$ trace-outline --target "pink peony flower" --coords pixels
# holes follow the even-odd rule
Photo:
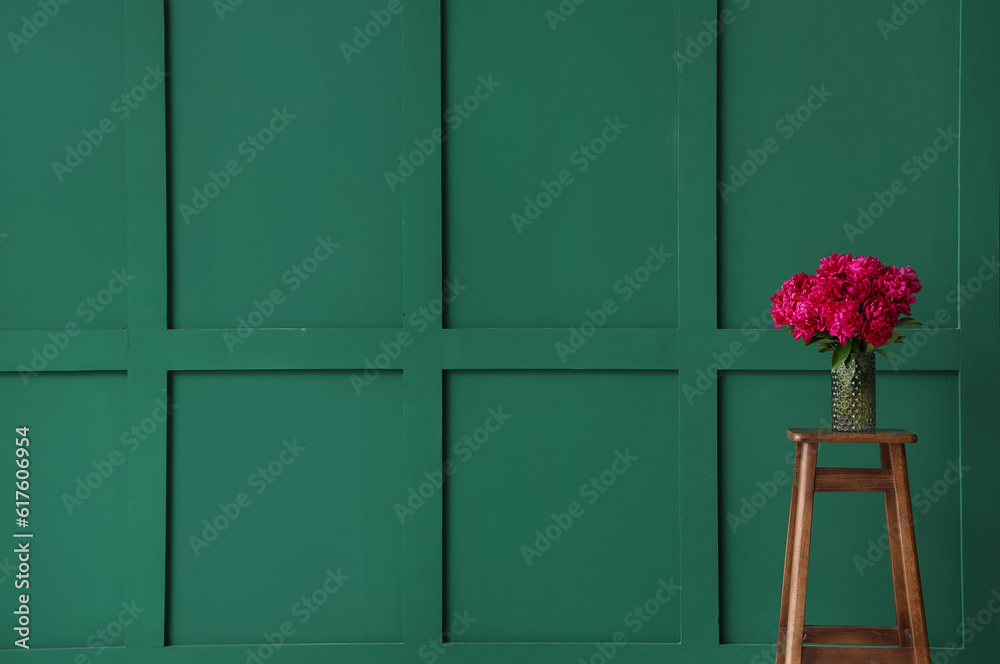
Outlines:
[[[824,304],[838,301],[842,299],[844,295],[844,291],[842,283],[839,279],[817,276],[812,281],[809,295],[812,302],[819,304]]]
[[[791,323],[794,327],[793,337],[808,342],[816,332],[822,328],[821,312],[819,308],[809,300],[803,299],[795,303],[791,311],[790,319]]]
[[[907,281],[907,290],[909,294],[914,294],[920,292],[922,288],[921,282],[919,280],[915,271],[909,266],[900,269],[899,273]]]
[[[846,301],[832,302],[825,309],[823,313],[823,322],[831,336],[837,337],[845,346],[850,340],[862,327],[862,319],[858,302],[848,300]]]
[[[821,259],[820,264],[816,274],[819,276],[843,278],[846,274],[853,259],[851,254],[839,254],[833,253],[830,257]]]
[[[859,257],[853,259],[848,267],[848,277],[855,281],[860,281],[869,282],[875,279],[885,271],[885,267],[877,257]]]
[[[817,333],[825,332],[846,346],[854,337],[879,347],[887,342],[901,315],[908,316],[921,285],[915,271],[910,267],[899,268],[885,265],[876,257],[834,253],[822,259],[815,274],[800,273],[785,281],[779,290],[771,296],[771,314],[776,327],[788,326],[794,338],[809,342]]]
[[[899,268],[891,265],[883,274],[876,279],[875,284],[876,288],[884,293],[887,297],[894,298],[899,298],[905,295],[908,290],[908,285],[906,280],[902,275]]]
[[[886,343],[891,336],[893,331],[893,326],[884,319],[877,319],[865,322],[862,328],[860,337],[865,341],[876,346],[880,346]]]
[[[873,293],[873,284],[867,280],[861,280],[857,281],[848,281],[843,288],[846,296],[853,301],[858,302],[866,300]]]
[[[898,322],[898,312],[896,306],[886,298],[878,297],[873,297],[866,302],[863,308],[864,314],[864,322],[860,336],[862,340],[877,346],[884,344],[891,335],[893,330]]]
[[[810,282],[811,277],[804,273],[799,273],[784,282],[780,290],[771,297],[772,306],[771,313],[776,328],[788,324],[793,324],[793,318],[796,304],[806,298],[811,287]]]

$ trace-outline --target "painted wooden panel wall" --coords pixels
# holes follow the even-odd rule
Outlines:
[[[0,428],[30,427],[30,525],[10,529],[31,537],[30,588],[18,586],[14,536],[0,560],[0,604],[6,611],[4,657],[43,662],[414,662],[773,662],[791,465],[786,426],[822,426],[829,415],[826,358],[801,347],[767,320],[768,296],[792,273],[814,269],[822,255],[845,250],[915,267],[925,285],[913,313],[929,324],[879,362],[879,423],[917,431],[910,467],[929,630],[936,658],[992,663],[1000,646],[1000,572],[995,568],[998,380],[1000,140],[996,3],[849,0],[835,5],[781,0],[472,1],[9,0],[0,6],[0,86],[6,101],[0,109]],[[829,495],[818,498],[807,621],[891,625],[891,586],[878,496]],[[823,446],[820,462],[832,465],[874,465],[873,451]],[[30,593],[30,651],[18,647],[14,629],[20,592]]]

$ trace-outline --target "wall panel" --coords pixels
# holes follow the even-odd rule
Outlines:
[[[826,372],[778,372],[744,371],[725,374],[720,395],[720,511],[721,639],[723,643],[769,643],[777,625],[794,449],[783,433],[787,427],[820,427],[829,425],[829,378]],[[954,635],[954,625],[961,620],[961,537],[960,528],[962,477],[975,469],[962,470],[959,440],[957,373],[951,372],[882,372],[878,377],[878,426],[916,431],[919,441],[907,450],[910,481],[928,625],[932,646],[943,647]],[[895,617],[885,532],[885,511],[881,494],[819,494],[816,501],[810,568],[807,624],[849,624],[891,627]],[[878,467],[879,459],[876,446],[823,444],[819,453],[819,466]]]
[[[447,131],[445,206],[447,275],[468,282],[470,292],[449,310],[448,327],[570,327],[587,320],[585,314],[610,297],[622,305],[604,325],[627,328],[676,326],[677,168],[677,71],[669,65],[677,17],[677,2],[581,6],[567,16],[533,2],[446,2],[445,127]],[[500,83],[488,94],[479,77]]]
[[[338,44],[341,38],[352,44],[354,23],[364,29],[372,3],[358,0],[352,2],[245,5],[219,19],[210,4],[180,1],[170,3],[171,103],[170,107],[172,326],[225,329],[263,309],[264,320],[252,327],[399,327],[402,316],[401,196],[391,196],[382,172],[395,168],[400,149],[402,102],[401,21],[392,22],[349,62]]]
[[[6,551],[0,556],[0,603],[6,616],[13,616],[21,595],[28,595],[32,632],[27,643],[38,649],[93,647],[124,644],[123,628],[107,630],[129,599],[120,569],[126,557],[126,483],[124,465],[130,450],[136,447],[125,422],[125,375],[119,372],[83,372],[75,373],[49,373],[34,377],[26,387],[16,373],[0,373],[0,419],[5,437],[5,476],[10,517]],[[15,460],[28,459],[28,495],[15,496]],[[15,430],[28,426],[28,456],[15,456]],[[15,524],[15,501],[24,501],[29,512],[25,527]],[[8,634],[0,648],[15,650],[14,619],[7,618]],[[16,551],[27,543],[27,554]],[[32,535],[28,537],[11,537],[12,533]]]
[[[998,302],[998,165],[997,3],[722,1],[471,1],[8,0],[0,9],[0,84],[11,102],[0,109],[0,194],[7,213],[0,222],[0,419],[39,428],[35,652],[20,656],[44,662],[235,664],[278,657],[300,663],[518,662],[605,661],[625,664],[664,661],[740,664],[772,660],[789,484],[773,479],[788,465],[785,426],[821,424],[829,401],[826,362],[759,318],[780,281],[836,249],[915,266],[925,285],[914,315],[939,321],[880,365],[880,419],[920,434],[909,458],[931,639],[971,663],[994,661],[1000,632],[987,602],[998,587],[994,503]],[[876,549],[883,524],[876,496],[820,496],[809,607],[816,622],[892,622],[887,565]],[[116,128],[60,183],[51,163],[110,113]],[[126,461],[72,514],[63,499],[122,449]],[[65,349],[60,335],[88,297],[108,300]],[[874,454],[826,446],[823,463],[873,464]],[[14,38],[46,7],[57,7],[22,45]],[[119,120],[111,104],[125,92],[144,97]],[[301,461],[279,463],[288,438],[304,441]],[[123,600],[143,608],[140,620],[116,625]],[[107,284],[120,269],[136,277],[123,296]],[[608,485],[593,504],[580,488],[604,476]],[[743,500],[765,502],[733,531]],[[0,600],[8,607],[10,583],[0,554]],[[305,596],[327,600],[302,623]],[[136,429],[145,437],[133,452],[121,436]],[[109,649],[88,638],[102,629],[112,634]],[[275,463],[273,485],[251,479]],[[618,452],[639,458],[618,475]],[[172,415],[164,427],[158,400],[169,398]],[[253,501],[229,518],[241,490]],[[571,501],[584,511],[563,530]],[[280,653],[271,643],[287,622]]]
[[[478,622],[455,642],[589,642],[606,640],[619,629],[635,642],[669,643],[680,641],[680,615],[676,411],[676,374],[672,372],[453,372],[448,375],[446,470],[450,472],[446,498],[446,618],[454,611],[468,611]]]
[[[58,5],[52,17],[36,3],[6,1],[0,8],[0,22],[5,36],[0,54],[0,84],[6,101],[0,108],[0,200],[4,212],[0,231],[0,282],[17,286],[0,289],[0,329],[100,329],[123,328],[126,321],[126,302],[118,275],[125,273],[125,209],[126,141],[130,120],[148,111],[148,104],[163,103],[163,89],[155,79],[126,78],[124,59],[124,0],[101,0],[85,6]],[[162,62],[148,62],[155,70]]]
[[[741,12],[742,0],[722,3],[738,15],[720,39],[719,86],[719,317],[723,327],[738,328],[758,316],[772,292],[793,273],[815,270],[819,258],[834,251],[878,256],[890,264],[914,266],[926,285],[919,301],[924,317],[944,307],[956,327],[955,302],[948,299],[958,265],[958,192],[955,185],[958,173],[960,16],[958,3],[929,3],[886,40],[878,24],[893,14],[894,3],[855,1],[833,4],[755,3]]]
[[[183,372],[173,375],[171,399],[175,407],[171,437],[170,534],[168,643],[175,645],[261,643],[284,623],[292,625],[287,643],[390,642],[402,640],[403,539],[392,505],[402,500],[401,376],[394,372],[381,377],[359,400],[345,372]]]

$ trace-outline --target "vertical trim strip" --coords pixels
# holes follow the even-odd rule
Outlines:
[[[679,73],[678,183],[679,333],[679,411],[682,603],[681,616],[682,642],[685,646],[716,646],[719,642],[719,577],[718,520],[711,518],[718,513],[718,382],[693,401],[684,396],[683,385],[694,385],[697,371],[716,349],[717,331],[717,252],[716,165],[717,125],[716,108],[718,73],[716,48],[706,48],[702,56]],[[704,29],[703,22],[714,20],[718,9],[716,0],[679,1],[679,25],[678,48],[686,37]]]
[[[1000,361],[997,338],[1000,327],[1000,273],[988,274],[987,263],[1000,260],[999,220],[1000,216],[1000,78],[1000,47],[995,34],[1000,22],[1000,5],[993,0],[963,0],[961,11],[961,145],[959,170],[960,221],[958,286],[970,294],[960,312],[960,463],[972,469],[961,485],[963,585],[963,616],[972,617],[987,607],[1000,587],[1000,568],[996,567],[995,552],[1000,545],[995,508],[995,478],[1000,470],[996,446],[1000,420],[998,416]],[[994,629],[985,629],[966,644],[970,654],[985,659],[1000,650],[1000,633]],[[982,283],[981,291],[972,293],[974,279]]]
[[[404,322],[408,316],[441,296],[442,256],[442,159],[440,150],[426,160],[425,165],[401,187],[404,276],[404,317],[400,325],[414,340],[405,350],[404,379],[404,487],[417,486],[425,479],[422,473],[440,468],[442,463],[442,388],[441,315],[420,335]],[[409,3],[403,15],[403,103],[401,152],[411,147],[414,139],[426,136],[441,123],[442,61],[441,2]],[[419,645],[441,637],[443,570],[443,502],[435,509],[430,506],[405,523],[405,590],[404,649],[416,658]]]
[[[157,399],[167,400],[165,347],[166,335],[167,269],[165,91],[139,108],[125,124],[127,153],[127,271],[135,278],[128,290],[128,362],[127,427],[136,426],[152,415]],[[159,647],[164,644],[167,528],[166,444],[167,426],[160,424],[127,461],[127,594],[145,612],[126,631],[126,647]],[[164,59],[164,0],[125,0],[125,31],[126,82],[142,81],[148,67],[166,66]]]

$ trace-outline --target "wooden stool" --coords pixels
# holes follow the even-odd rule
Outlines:
[[[916,442],[916,435],[902,430],[880,429],[870,433],[835,432],[830,429],[787,429],[787,437],[796,443],[795,468],[787,537],[776,664],[887,664],[902,663],[931,664],[916,547],[904,444]],[[804,625],[806,594],[814,496],[815,491],[842,492],[884,492],[896,614],[896,627],[857,627]],[[881,468],[816,468],[818,448],[820,443],[879,443]],[[857,647],[803,647],[803,643],[850,644]]]

